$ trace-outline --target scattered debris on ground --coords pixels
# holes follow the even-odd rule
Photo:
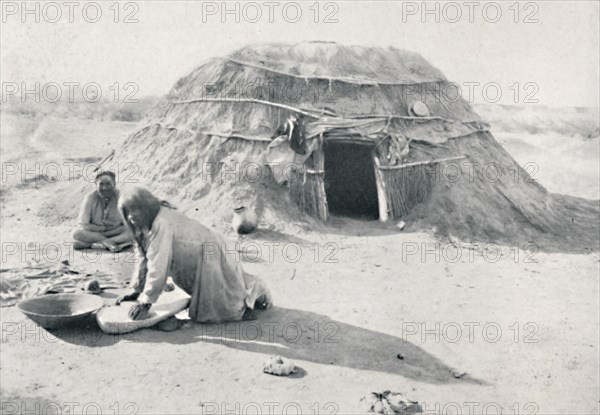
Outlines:
[[[381,393],[373,392],[364,397],[360,401],[362,410],[368,413],[379,413],[389,415],[400,414],[405,415],[422,413],[422,409],[418,402],[407,399],[402,393],[388,391]]]
[[[279,355],[270,357],[264,364],[263,372],[266,373],[278,376],[288,376],[291,374],[295,373],[295,364],[289,359],[283,357]]]

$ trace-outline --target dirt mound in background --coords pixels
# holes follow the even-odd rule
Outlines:
[[[501,105],[477,104],[473,106],[480,116],[493,126],[492,131],[496,133],[520,133],[526,135],[546,134],[550,133],[557,134],[567,137],[573,137],[592,138],[598,132],[600,116],[597,108],[583,108],[573,107],[557,108],[534,105]]]

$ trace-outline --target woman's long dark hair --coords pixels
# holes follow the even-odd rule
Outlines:
[[[148,190],[142,187],[135,186],[121,191],[118,203],[118,208],[122,216],[124,222],[134,237],[140,250],[145,256],[146,250],[145,238],[150,230],[155,219],[164,203],[157,198]],[[129,219],[129,212],[133,210],[140,212],[140,217],[137,223],[132,223]]]

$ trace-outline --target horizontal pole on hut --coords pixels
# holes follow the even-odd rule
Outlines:
[[[212,98],[206,97],[204,98],[197,98],[185,100],[175,100],[170,102],[174,104],[186,104],[191,103],[214,102],[245,103],[253,103],[271,106],[302,114],[312,118],[317,119],[324,115],[324,111],[316,109],[311,112],[296,107],[264,100],[251,98]],[[438,120],[456,124],[456,121],[437,116],[422,117],[398,115],[382,114],[356,115],[351,116],[342,114],[336,114],[334,115],[329,115],[337,118],[350,119],[377,119],[394,118],[406,120],[427,121]]]
[[[347,137],[349,136],[342,137],[338,137],[327,134],[325,138],[327,142],[345,143],[352,144],[356,144],[375,145],[374,141],[370,139],[357,136]]]
[[[264,100],[257,99],[239,98],[210,98],[206,97],[206,98],[189,99],[189,100],[172,101],[173,104],[180,104],[208,102],[219,102],[242,103],[253,103],[267,105],[276,107],[303,114],[304,115],[315,119],[319,118],[319,115],[312,114],[295,107],[289,106],[284,104],[276,103]]]
[[[273,141],[271,138],[255,136],[251,136],[239,134],[226,134],[215,132],[207,132],[205,134],[207,135],[211,135],[225,138],[229,139],[230,138],[238,138],[246,140],[254,141],[269,142]]]
[[[451,123],[456,123],[457,121],[438,116],[407,116],[403,115],[383,114],[371,114],[369,115],[358,115],[347,117],[345,118],[356,119],[368,119],[372,118],[379,119],[387,118],[389,119],[393,118],[405,120],[428,121],[436,120]]]
[[[412,167],[416,166],[432,164],[444,162],[464,159],[468,157],[466,154],[462,156],[452,157],[427,161],[408,163],[400,165],[390,166],[380,166],[379,168],[382,170],[391,170],[402,169],[408,167]]]

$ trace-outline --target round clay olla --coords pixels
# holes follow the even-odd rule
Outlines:
[[[415,115],[421,117],[425,117],[430,115],[430,112],[428,107],[424,102],[420,101],[417,101],[413,102],[410,108],[410,112]]]

